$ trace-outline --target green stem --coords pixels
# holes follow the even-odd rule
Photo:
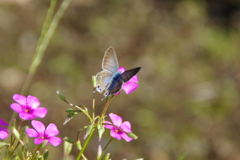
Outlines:
[[[51,23],[50,24],[48,29],[44,35],[44,36],[41,43],[37,49],[35,53],[33,61],[30,67],[28,76],[27,77],[23,87],[21,93],[25,93],[29,86],[33,76],[34,76],[35,73],[37,68],[41,62],[43,55],[46,49],[49,44],[50,40],[52,37],[60,20],[64,13],[64,12],[67,8],[68,7],[71,0],[64,0],[61,5],[54,17]],[[45,20],[48,21],[48,19]],[[47,24],[46,26],[48,26]],[[40,39],[41,41],[41,38]]]
[[[90,122],[94,121],[93,120],[89,115],[87,111],[86,110],[81,108],[82,107],[76,106],[74,107],[78,109],[87,116]]]
[[[68,7],[71,0],[64,0],[54,17],[51,23],[51,19],[56,5],[56,0],[51,0],[51,2],[46,19],[45,20],[41,34],[41,36],[37,45],[33,60],[29,68],[28,74],[24,83],[21,91],[20,94],[25,95],[28,88],[35,73],[37,68],[41,62],[43,55],[46,49],[49,44],[50,40],[52,37],[60,19],[67,8]],[[13,112],[11,119],[16,118],[17,114],[16,112]]]
[[[83,153],[86,148],[86,147],[89,142],[89,140],[90,140],[93,133],[95,129],[93,126],[92,130],[84,142],[84,143],[81,150],[80,151],[77,156],[76,160],[80,160],[81,157]]]
[[[9,158],[13,155],[14,152],[18,147],[20,143],[19,140],[18,142],[14,149],[12,150],[10,155]]]
[[[39,39],[37,44],[36,51],[40,48],[39,47],[41,44],[43,40],[48,29],[50,24],[53,17],[53,15],[56,5],[56,0],[51,0],[50,6],[47,12],[47,15],[45,20],[41,31],[41,35]]]

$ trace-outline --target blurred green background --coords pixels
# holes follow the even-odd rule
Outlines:
[[[130,160],[142,157],[147,160],[175,160],[182,154],[187,153],[186,160],[223,160],[227,159],[240,160],[240,54],[240,0],[234,0],[111,0],[72,0],[71,4],[64,15],[44,56],[43,60],[34,77],[27,94],[38,97],[42,106],[48,109],[47,117],[40,119],[45,124],[54,123],[59,127],[61,139],[65,136],[75,139],[77,131],[87,123],[87,119],[80,114],[64,126],[62,124],[66,116],[65,110],[69,107],[58,98],[54,91],[59,90],[66,95],[69,101],[75,104],[85,104],[91,111],[92,93],[91,76],[95,74],[101,70],[101,63],[105,50],[110,46],[114,47],[118,57],[119,64],[127,69],[141,66],[142,68],[138,75],[139,81],[139,88],[127,96],[124,92],[114,98],[107,113],[114,113],[122,116],[124,121],[131,121],[133,132],[139,136],[138,140],[128,143],[124,141],[113,141],[107,150],[113,160],[126,158]],[[35,49],[49,4],[49,0],[0,0],[0,104],[1,109],[0,117],[6,121],[10,120],[12,112],[9,106],[13,102],[12,95],[20,92],[27,74],[28,68],[31,63]],[[105,145],[109,138],[109,131],[106,131],[101,142],[94,136],[86,150],[85,154],[90,160],[95,158],[98,144]],[[62,159],[62,146],[56,147],[49,146],[51,154],[50,159]],[[96,93],[96,100],[97,114],[103,107],[102,95]],[[75,156],[78,150],[74,149],[71,155]]]

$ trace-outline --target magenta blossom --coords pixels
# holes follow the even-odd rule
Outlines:
[[[124,90],[125,93],[128,94],[132,92],[136,89],[138,88],[138,79],[136,74],[135,76],[133,76],[130,80],[123,84],[121,89]],[[118,70],[121,74],[122,73],[126,70],[122,67],[119,67]],[[115,95],[119,95],[120,94],[120,90],[119,92],[115,93]]]
[[[34,128],[35,129],[29,128],[25,130],[28,136],[31,137],[36,137],[34,141],[35,144],[40,144],[45,140],[49,141],[47,143],[47,144],[49,143],[53,145],[53,146],[57,146],[63,141],[60,138],[56,137],[55,136],[59,134],[59,132],[55,124],[51,123],[48,125],[46,129],[45,128],[44,124],[42,122],[34,120],[33,119],[31,123]]]
[[[19,117],[24,120],[28,120],[33,119],[37,117],[44,118],[47,112],[47,109],[43,107],[39,107],[40,105],[40,103],[36,97],[30,95],[26,97],[21,95],[15,94],[14,93],[13,98],[17,103],[12,103],[10,106],[11,109],[18,113],[19,113]]]
[[[8,137],[8,130],[5,128],[4,127],[0,127],[0,139],[4,139]],[[7,126],[9,125],[5,122],[3,121],[5,120],[0,119],[0,126]]]
[[[125,120],[122,124],[122,118],[119,116],[115,114],[111,113],[110,112],[109,116],[112,121],[112,123],[108,121],[105,121],[104,124],[105,124],[104,127],[111,130],[110,133],[111,137],[115,138],[119,140],[123,139],[128,142],[132,140],[134,139],[127,136],[129,135],[125,134],[128,133],[132,132],[131,130],[131,126],[130,122],[126,121]]]

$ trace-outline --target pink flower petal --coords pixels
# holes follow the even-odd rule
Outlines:
[[[124,121],[120,127],[120,129],[121,129],[125,132],[133,132],[131,130],[131,126],[130,122],[126,121]]]
[[[58,146],[62,141],[60,138],[56,137],[52,137],[48,139],[50,144],[52,144],[54,146]]]
[[[27,98],[27,106],[32,108],[33,109],[34,109],[40,106],[40,103],[36,97],[29,95]]]
[[[3,120],[0,118],[0,125],[3,126],[8,126],[8,123],[7,123]]]
[[[44,139],[37,137],[39,138],[35,138],[34,140],[34,144],[41,144],[44,140]]]
[[[41,118],[45,117],[45,116],[47,113],[47,109],[43,107],[38,107],[40,108],[36,108],[33,112],[32,114],[36,116],[37,117]]]
[[[122,136],[121,138],[121,135],[114,130],[111,130],[110,133],[111,137],[115,138],[119,140],[121,140]]]
[[[21,112],[23,113],[19,113],[19,117],[24,120],[27,120],[34,119],[37,117],[33,115],[25,112]]]
[[[113,113],[110,113],[109,116],[115,126],[119,127],[122,123],[122,118],[119,116]]]
[[[14,94],[12,98],[18,103],[21,105],[26,106],[26,97],[18,94]]]
[[[134,91],[134,90],[138,88],[138,85],[132,82],[129,81],[127,82],[122,85],[122,88],[126,94],[128,94]]]
[[[121,74],[122,73],[125,71],[124,67],[119,67],[118,70]]]
[[[103,124],[104,128],[108,129],[112,129],[116,127],[112,126],[112,123],[108,121],[104,121],[104,124],[111,124],[109,125],[104,125]]]
[[[45,131],[45,136],[50,137],[52,137],[59,134],[59,132],[56,125],[52,123],[48,125]]]
[[[30,137],[38,137],[38,133],[36,132],[37,131],[31,128],[29,128],[25,130],[29,138]]]
[[[38,133],[44,134],[45,128],[44,124],[42,122],[34,120],[33,119],[31,123],[32,125]]]
[[[5,128],[0,128],[0,139],[4,139],[8,137],[8,130]]]
[[[133,76],[129,81],[131,82],[138,83],[138,80],[137,75]]]
[[[16,103],[12,103],[10,106],[11,109],[18,113],[24,112],[23,111],[22,106]]]
[[[123,133],[122,132],[121,136],[124,140],[128,142],[132,140],[134,139],[129,137],[128,138],[127,134]]]

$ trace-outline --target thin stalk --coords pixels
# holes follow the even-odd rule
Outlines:
[[[103,118],[110,103],[114,96],[113,94],[108,101],[106,101],[103,109],[101,114],[100,118]]]
[[[93,114],[93,119],[95,119],[95,88],[93,88],[93,96],[92,109],[93,111],[92,116]]]
[[[36,51],[40,48],[39,47],[41,44],[43,40],[48,29],[50,24],[53,17],[53,14],[56,7],[56,0],[51,0],[49,9],[48,9],[46,18],[45,19],[41,32],[41,35],[39,39],[37,44]]]
[[[20,130],[21,126],[22,125],[24,120],[20,119],[20,123],[18,128],[18,132]]]
[[[51,23],[50,24],[48,29],[44,35],[44,37],[41,44],[40,44],[35,53],[34,58],[29,70],[29,74],[27,76],[26,80],[22,89],[21,94],[25,93],[29,86],[33,76],[34,76],[35,73],[37,68],[41,62],[43,55],[46,49],[49,44],[50,40],[52,37],[60,20],[68,6],[69,6],[71,0],[64,0],[61,5],[54,17]]]
[[[104,148],[101,154],[101,155],[98,160],[101,160],[104,153],[104,152],[108,146],[114,139],[115,138],[111,138]]]
[[[52,21],[51,21],[56,4],[56,0],[51,0],[51,3],[47,13],[47,15],[42,29],[41,36],[39,39],[34,56],[33,60],[29,68],[28,74],[24,83],[21,91],[20,94],[25,95],[27,90],[36,71],[36,70],[41,62],[43,55],[55,31],[59,21],[61,18],[64,12],[67,8],[68,7],[71,0],[64,0],[61,5],[54,17]],[[13,112],[11,119],[16,118],[17,114],[16,112]]]
[[[86,147],[89,142],[89,140],[90,140],[93,133],[95,129],[93,126],[92,130],[84,142],[83,146],[82,147],[82,148],[78,154],[76,158],[76,160],[80,160],[81,157],[83,153],[86,148]]]
[[[25,154],[24,154],[26,150],[24,146],[22,146],[22,158],[25,160],[26,158],[25,159]]]
[[[37,150],[41,147],[40,146],[39,144],[35,149],[31,159],[32,160],[36,154]]]
[[[18,142],[14,149],[13,148],[13,152],[12,150],[11,153],[9,157],[10,158],[13,154],[15,150],[16,150],[20,143],[21,142]]]

